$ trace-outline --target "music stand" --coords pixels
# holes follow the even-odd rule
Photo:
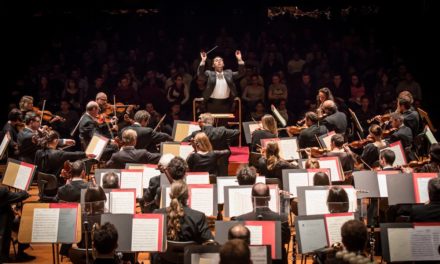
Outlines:
[[[348,109],[352,120],[355,126],[358,131],[358,136],[360,140],[364,137],[364,130],[361,125],[354,111],[353,112],[350,108]]]

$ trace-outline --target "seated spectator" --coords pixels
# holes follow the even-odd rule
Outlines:
[[[96,253],[96,257],[93,264],[103,264],[112,263],[116,264],[120,262],[115,255],[116,248],[118,247],[118,233],[114,225],[108,222],[103,225],[95,230],[93,236],[93,246]]]
[[[239,170],[239,171],[237,175],[237,180],[239,185],[253,185],[255,184],[257,175],[256,174],[256,169],[253,167],[246,166]]]
[[[220,250],[220,260],[219,264],[252,264],[251,255],[250,250],[248,244],[244,240],[238,239],[232,239],[225,243]]]

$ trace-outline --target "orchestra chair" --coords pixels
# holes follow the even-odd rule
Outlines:
[[[184,251],[185,247],[192,245],[196,245],[198,244],[194,241],[172,241],[168,240],[167,243],[167,248],[166,252],[158,254],[160,255],[161,262],[163,261],[166,263],[184,263]]]
[[[69,251],[69,257],[70,261],[74,264],[81,264],[86,263],[86,249],[76,248],[71,247]],[[88,251],[89,258],[89,262],[92,262],[93,260],[92,250],[90,248]]]
[[[48,174],[40,172],[38,172],[37,180],[37,184],[39,193],[39,201],[42,202],[56,202],[55,199],[58,189],[58,180],[56,176],[52,174]]]

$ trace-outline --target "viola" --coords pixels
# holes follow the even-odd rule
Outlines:
[[[388,130],[384,130],[382,134],[383,137],[387,137],[391,135],[396,131],[399,129],[396,128],[392,128]]]
[[[359,149],[357,148],[361,148],[363,147],[369,143],[373,143],[374,141],[374,139],[368,138],[360,140],[357,141],[354,141],[350,143],[348,143],[348,146],[352,148]]]
[[[423,158],[423,159],[411,161],[407,164],[401,166],[403,167],[406,168],[410,167],[408,168],[414,168],[423,166],[430,163],[431,162],[430,158]]]
[[[308,127],[306,126],[288,126],[287,128],[286,126],[287,133],[290,135],[297,135],[302,131]]]
[[[125,113],[127,109],[135,109],[139,108],[139,105],[126,105],[122,103],[119,102],[114,104],[106,104],[102,112],[106,114],[108,116],[115,113],[115,112],[120,114]]]
[[[45,122],[50,122],[53,118],[57,118],[62,122],[66,121],[65,120],[65,118],[63,118],[57,115],[52,114],[50,111],[46,110],[43,111],[41,110],[37,107],[33,107],[32,111],[36,113],[38,116],[42,116],[42,120],[47,121]]]
[[[309,152],[310,150],[310,155],[313,157],[319,157],[323,155],[323,154],[331,151],[330,149],[324,148],[313,147],[309,148],[301,149],[298,151],[302,151]]]
[[[389,121],[391,116],[391,115],[392,114],[388,113],[383,115],[378,115],[368,120],[367,121],[368,125],[369,124],[376,120],[380,122],[381,123],[387,121]]]

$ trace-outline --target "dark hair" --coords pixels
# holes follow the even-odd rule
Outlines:
[[[410,109],[411,107],[411,103],[409,99],[405,97],[400,97],[398,100],[400,106],[402,106],[406,109]]]
[[[392,165],[393,165],[394,162],[396,158],[395,154],[392,150],[388,149],[387,149],[380,151],[380,158],[383,158],[387,164]]]
[[[105,224],[95,230],[93,235],[93,239],[94,247],[99,254],[109,254],[113,252],[117,247],[118,243],[118,233],[115,227],[112,223],[106,222]]]
[[[375,124],[374,124],[369,127],[369,132],[373,135],[377,137],[378,137],[382,136],[382,132],[383,132],[381,127],[379,125]]]
[[[251,185],[255,184],[256,178],[256,169],[253,167],[246,166],[239,170],[239,171],[237,175],[237,180],[240,186],[241,185]]]
[[[16,121],[22,121],[22,113],[19,109],[15,108],[11,110],[8,115],[8,120],[13,122]]]
[[[47,148],[50,143],[56,139],[59,139],[59,133],[54,130],[48,130],[34,135],[33,138],[33,142],[37,143],[35,144],[43,148]]]
[[[367,241],[367,229],[364,223],[358,220],[350,220],[345,222],[341,228],[341,233],[342,241],[344,245],[347,250],[353,252],[364,251]]]
[[[436,177],[429,180],[428,185],[428,191],[430,202],[439,202],[440,200],[440,178]]]
[[[238,239],[233,239],[228,241],[221,247],[220,252],[220,260],[219,264],[246,264],[251,263],[250,252],[249,246],[248,245],[244,240]]]
[[[249,246],[250,244],[250,233],[249,229],[245,226],[241,224],[237,224],[235,225],[229,229],[228,234],[228,240],[236,239],[240,239],[245,241]]]
[[[339,134],[336,134],[331,137],[331,141],[336,147],[340,148],[342,147],[344,143],[344,139],[343,135]]]
[[[86,204],[85,205],[85,211],[90,214],[95,214],[104,213],[105,203],[107,199],[107,198],[103,189],[101,186],[97,186],[89,185],[86,191],[84,199]]]
[[[305,118],[309,120],[314,124],[318,122],[318,115],[314,112],[310,111],[305,114]]]
[[[85,165],[83,161],[79,160],[77,160],[71,164],[71,173],[73,177],[78,176],[80,176],[83,171],[85,171]]]
[[[327,203],[330,213],[337,213],[348,212],[349,208],[349,200],[347,192],[342,187],[336,186],[334,186],[330,188],[327,199]]]
[[[28,125],[29,125],[31,121],[35,121],[37,117],[38,118],[39,118],[38,114],[37,116],[35,112],[30,111],[26,113],[25,118],[25,124]]]
[[[186,162],[183,158],[179,157],[174,157],[169,163],[167,169],[170,175],[174,180],[178,180],[183,179],[188,169],[188,166]]]
[[[313,185],[316,186],[326,186],[330,185],[330,183],[329,176],[324,172],[316,172],[313,178]]]
[[[102,187],[108,189],[117,189],[120,187],[119,184],[119,178],[117,174],[115,172],[111,171],[106,173],[103,176],[102,183]]]
[[[332,93],[330,89],[326,87],[322,87],[324,88],[319,89],[318,93],[321,92],[326,95],[324,96],[326,97],[324,101],[326,100],[330,100],[334,101],[334,98]],[[319,98],[318,96],[318,100],[319,102]]]

